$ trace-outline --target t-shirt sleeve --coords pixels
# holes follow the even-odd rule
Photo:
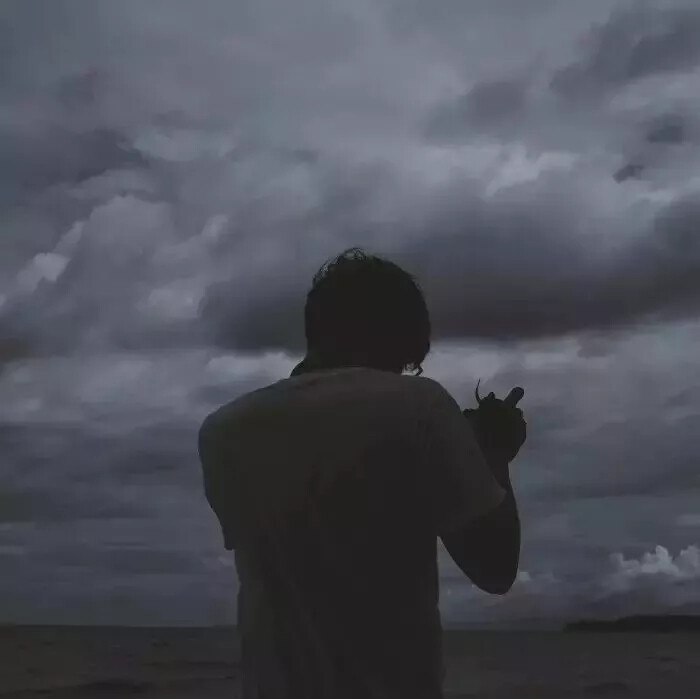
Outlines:
[[[202,471],[204,490],[207,501],[219,521],[224,539],[224,547],[228,550],[233,550],[235,546],[235,536],[227,506],[227,496],[230,492],[230,473],[224,468],[225,464],[222,458],[223,450],[220,435],[212,418],[208,416],[204,421],[200,428],[198,435],[198,450]]]
[[[506,494],[492,473],[478,444],[471,425],[450,393],[435,381],[436,391],[428,405],[424,435],[424,467],[427,481],[426,488],[431,516],[439,536],[461,529],[499,505]]]

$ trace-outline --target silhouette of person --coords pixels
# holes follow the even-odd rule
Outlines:
[[[241,396],[208,415],[200,427],[198,444],[206,497],[221,526],[225,548],[234,551],[239,582],[238,625],[241,642],[241,696],[248,699],[434,699],[443,697],[442,625],[438,605],[437,537],[441,538],[454,561],[478,587],[493,594],[506,594],[516,577],[520,547],[520,525],[507,467],[526,439],[522,410],[490,394],[476,410],[462,410],[448,391],[437,381],[419,375],[430,348],[430,320],[423,293],[413,277],[395,264],[354,247],[323,265],[315,276],[305,304],[306,356],[289,377]]]

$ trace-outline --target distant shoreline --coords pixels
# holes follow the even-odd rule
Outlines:
[[[700,633],[700,615],[637,615],[611,620],[582,620],[566,624],[563,630],[567,632],[686,632]]]
[[[470,633],[503,633],[536,631],[576,633],[581,632],[700,632],[700,615],[636,615],[612,619],[583,619],[567,623],[563,627],[550,625],[546,627],[522,625],[510,628],[505,626],[483,626],[444,627],[443,631],[450,634],[463,632]],[[65,629],[84,630],[91,629],[126,633],[127,631],[144,632],[158,631],[179,633],[215,633],[226,634],[237,631],[236,624],[223,624],[207,626],[154,625],[72,624],[6,623],[0,622],[0,633],[15,629]]]

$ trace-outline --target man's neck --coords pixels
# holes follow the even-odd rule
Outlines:
[[[314,353],[308,353],[304,359],[298,364],[295,367],[291,373],[291,377],[315,371],[337,369],[346,367],[351,365],[340,362],[330,360],[330,359]]]
[[[366,366],[366,368],[375,368],[360,362],[342,361],[311,352],[298,364],[293,369],[290,376],[295,376],[315,371],[339,369]]]

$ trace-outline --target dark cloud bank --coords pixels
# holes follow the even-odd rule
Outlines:
[[[304,350],[303,302],[313,274],[323,261],[353,244],[389,256],[418,276],[431,308],[436,340],[496,342],[505,353],[530,341],[588,337],[578,353],[583,365],[605,366],[597,373],[514,363],[495,370],[494,383],[519,382],[526,371],[533,435],[523,456],[521,492],[529,527],[522,575],[511,597],[488,608],[464,585],[445,601],[449,620],[564,618],[585,612],[695,605],[700,574],[693,505],[697,366],[656,355],[658,377],[633,350],[623,350],[609,338],[697,319],[700,300],[700,191],[697,180],[700,8],[678,2],[657,9],[635,4],[497,3],[498,13],[460,5],[444,15],[415,2],[403,19],[378,2],[339,16],[320,0],[290,11],[271,1],[236,5],[213,0],[201,13],[180,0],[148,3],[8,2],[0,10],[0,367],[2,473],[0,555],[9,574],[0,582],[0,597],[14,601],[0,615],[22,620],[82,618],[105,621],[104,609],[135,621],[212,621],[233,615],[230,565],[220,561],[216,529],[201,501],[194,449],[197,420],[215,404],[285,373],[287,359],[261,358],[267,349],[297,354]],[[231,370],[220,356],[234,350],[253,358],[233,358]],[[328,32],[302,32],[312,19]],[[457,368],[445,384],[462,389]],[[596,27],[584,13],[599,7]],[[203,577],[215,581],[200,595]]]

